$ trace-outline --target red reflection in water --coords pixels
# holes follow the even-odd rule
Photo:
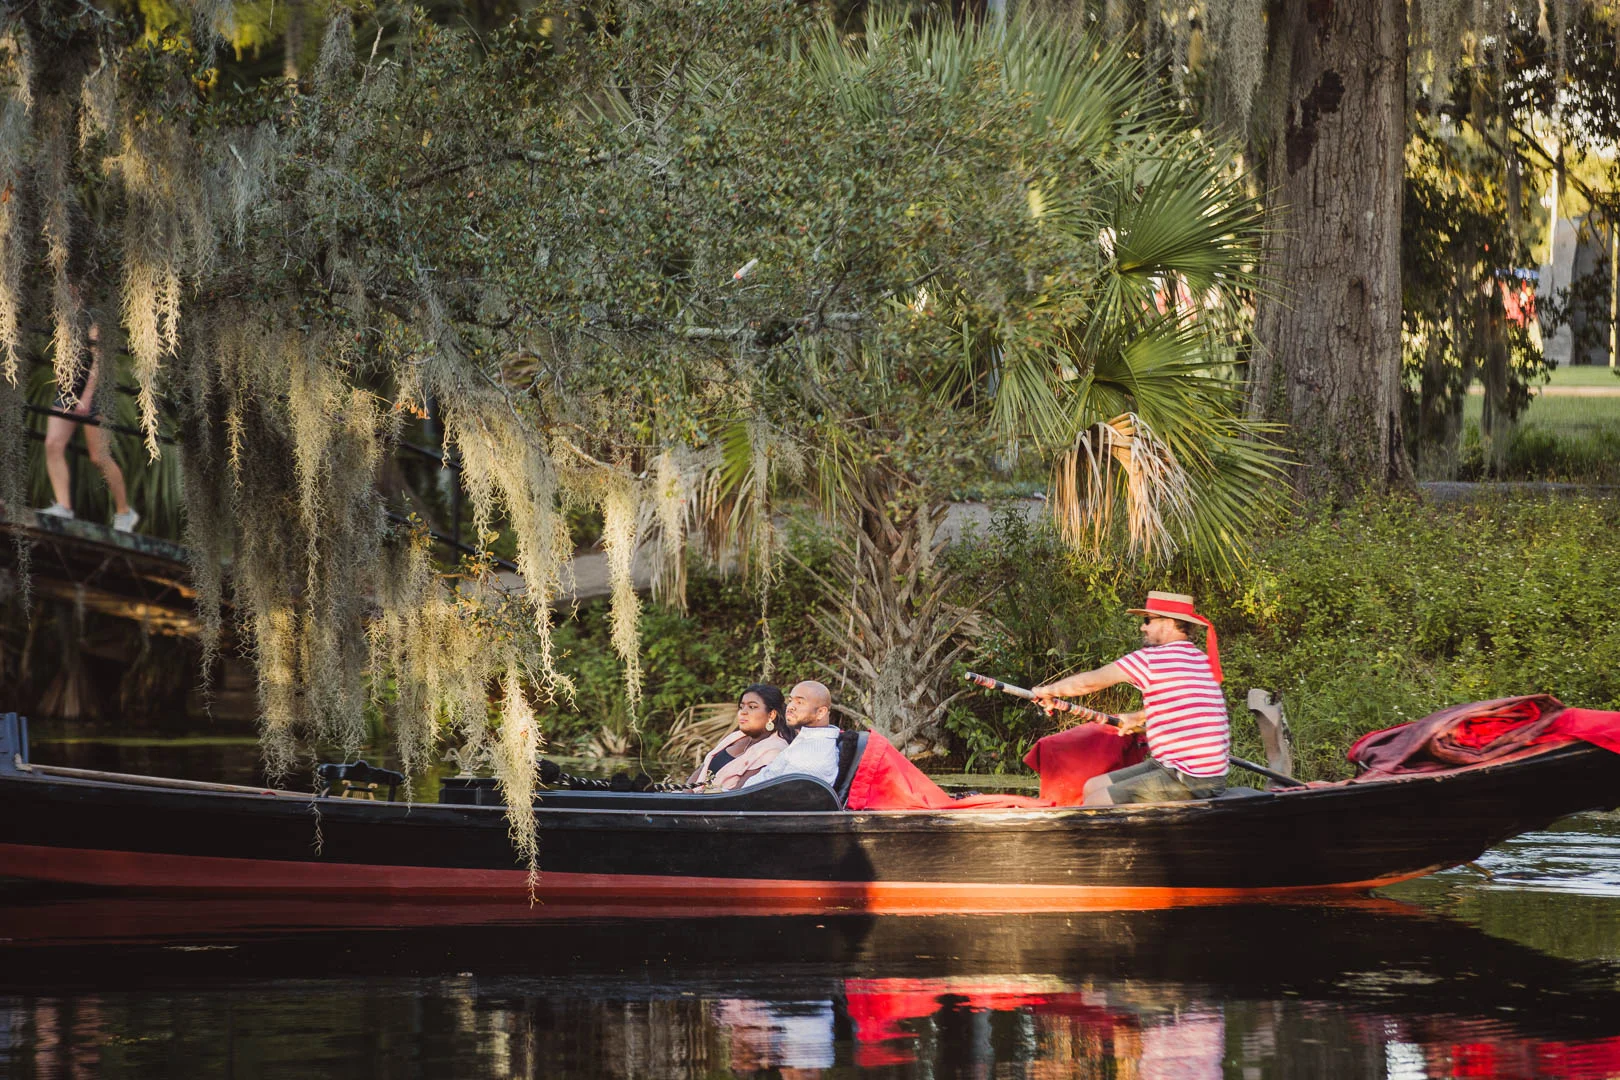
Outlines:
[[[1037,1014],[1068,1017],[1081,1031],[1105,1045],[1112,1043],[1117,1028],[1134,1031],[1140,1026],[1137,1017],[1095,1004],[1085,992],[1041,992],[1015,982],[979,983],[920,979],[846,979],[845,983],[846,1003],[857,1041],[855,1065],[865,1068],[914,1063],[917,1034],[901,1029],[901,1023],[930,1017],[947,1009],[990,1012],[1027,1010]]]
[[[1589,1042],[1533,1041],[1499,1037],[1475,1041],[1439,1045],[1430,1048],[1430,1072],[1432,1076],[1459,1078],[1490,1078],[1494,1080],[1609,1080],[1620,1075],[1620,1036]]]

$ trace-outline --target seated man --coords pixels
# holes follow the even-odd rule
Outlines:
[[[787,700],[786,724],[797,732],[790,744],[763,769],[752,776],[743,785],[744,789],[784,775],[798,774],[814,776],[832,786],[837,779],[838,759],[837,739],[840,732],[830,721],[831,698],[829,689],[819,682],[805,681],[794,686]]]

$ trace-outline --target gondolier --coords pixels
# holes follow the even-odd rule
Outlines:
[[[1055,699],[1089,694],[1126,682],[1143,692],[1143,709],[1123,715],[1122,731],[1145,730],[1150,758],[1138,764],[1093,778],[1084,786],[1085,805],[1172,801],[1213,797],[1224,791],[1230,747],[1230,725],[1223,693],[1216,632],[1210,622],[1196,612],[1191,595],[1151,591],[1144,607],[1128,611],[1143,618],[1141,629],[1144,647],[1098,669],[1032,688],[1036,703],[1047,704]],[[1207,630],[1207,648],[1201,651],[1189,637],[1194,624]]]

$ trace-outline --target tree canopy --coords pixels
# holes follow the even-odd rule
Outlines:
[[[5,24],[5,218],[0,223],[0,337],[9,388],[28,343],[24,309],[51,307],[58,382],[70,385],[79,302],[119,309],[151,453],[168,432],[178,440],[204,625],[218,635],[225,570],[257,666],[271,771],[293,768],[297,734],[358,746],[368,699],[393,714],[405,766],[417,768],[444,733],[482,744],[492,690],[503,703],[492,758],[511,805],[528,804],[539,737],[529,702],[570,688],[550,645],[551,611],[571,549],[567,508],[597,506],[614,575],[614,634],[633,699],[640,678],[631,556],[651,536],[664,553],[663,593],[678,599],[688,541],[771,578],[774,490],[806,497],[855,537],[839,590],[863,616],[864,689],[851,710],[901,735],[940,716],[938,680],[964,618],[930,582],[936,522],[952,491],[994,456],[1056,463],[1053,495],[1074,544],[1120,539],[1140,554],[1231,558],[1263,503],[1279,458],[1238,413],[1237,348],[1254,287],[1259,217],[1226,148],[1189,128],[1130,59],[1064,20],[1024,18],[978,24],[873,15],[858,36],[784,0],[646,0],[607,17],[539,10],[485,34],[440,25],[416,11],[363,18],[335,7],[308,76],[221,87],[214,50],[231,7],[199,6],[167,29],[118,10],[42,2],[15,8]],[[514,535],[524,594],[502,593],[476,560],[445,584],[424,543],[391,525],[377,477],[390,448],[417,416],[432,413],[458,462],[480,536],[502,523]]]

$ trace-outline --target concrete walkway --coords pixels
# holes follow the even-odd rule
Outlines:
[[[604,553],[593,552],[577,556],[565,572],[565,585],[570,570],[575,589],[560,600],[564,604],[606,596],[611,592],[607,557]],[[962,502],[951,505],[941,529],[947,543],[954,543],[971,530],[982,534],[988,530],[996,512],[1004,503]],[[644,544],[638,551],[632,569],[637,591],[644,591],[651,587],[654,552],[651,546]],[[1038,498],[1022,498],[1009,502],[1028,518],[1044,511],[1046,500]],[[521,579],[515,574],[503,572],[499,575],[504,587],[515,590],[522,589]]]

